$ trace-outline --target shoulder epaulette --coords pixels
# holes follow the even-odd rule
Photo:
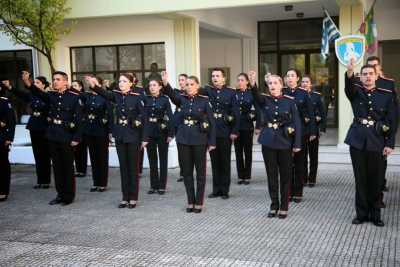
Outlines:
[[[68,91],[68,92],[75,95],[79,95],[79,93],[69,90]]]
[[[394,79],[385,77],[384,76],[380,76],[380,78],[391,81],[396,81]]]
[[[236,89],[235,88],[226,86],[227,89],[232,89],[230,90],[236,91]]]
[[[293,100],[296,99],[294,97],[290,96],[284,94],[283,97]]]
[[[139,93],[131,92],[130,91],[129,95],[133,95],[140,96],[140,94]]]
[[[198,94],[197,96],[208,99],[208,96]]]
[[[316,91],[311,91],[314,93],[318,95],[323,95],[321,93]]]
[[[6,97],[0,97],[0,99],[7,100],[9,99]]]
[[[264,93],[260,93],[261,95],[266,96],[271,96],[268,94]]]
[[[356,83],[353,85],[360,87],[361,88],[365,88],[363,86],[357,83]]]
[[[376,88],[377,90],[389,93],[393,93],[393,91],[391,90],[386,89],[382,88]]]

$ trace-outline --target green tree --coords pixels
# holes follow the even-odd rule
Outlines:
[[[55,43],[58,41],[60,36],[68,34],[72,28],[64,25],[64,19],[70,10],[66,5],[67,0],[0,0],[0,17],[2,24],[0,21],[0,32],[3,32],[7,35],[17,44],[23,44],[35,49],[46,57],[50,66],[52,74],[55,70],[53,60],[53,52],[55,47]]]

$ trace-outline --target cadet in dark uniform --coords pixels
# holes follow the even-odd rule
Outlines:
[[[11,169],[9,159],[9,155],[10,147],[14,139],[15,128],[16,122],[14,111],[11,104],[9,100],[6,96],[6,86],[0,83],[0,171],[0,201],[6,201],[10,192]]]
[[[51,182],[51,162],[48,141],[46,137],[46,133],[48,125],[47,117],[49,108],[46,102],[45,102],[38,97],[32,94],[32,92],[28,90],[19,88],[12,88],[9,84],[8,87],[10,92],[29,104],[32,111],[26,127],[29,131],[35,163],[37,179],[37,184],[32,188],[37,189],[48,189]],[[39,76],[34,79],[33,84],[40,90],[45,92],[49,90],[49,84],[45,77]]]
[[[215,149],[216,141],[216,129],[215,122],[208,98],[208,97],[199,95],[199,81],[197,77],[193,76],[189,76],[187,80],[187,88],[186,93],[182,93],[174,92],[168,82],[168,77],[165,71],[162,74],[164,86],[163,92],[169,96],[174,104],[181,109],[174,120],[177,130],[176,137],[176,141],[178,145],[178,152],[182,161],[180,164],[183,170],[184,180],[188,202],[187,212],[193,212],[198,213],[202,212],[206,178],[206,152]],[[196,170],[196,190],[194,184],[194,167]]]
[[[315,118],[315,124],[317,128],[317,134],[315,139],[311,140],[307,138],[305,165],[306,165],[306,174],[304,184],[304,186],[315,187],[318,165],[318,156],[319,144],[320,132],[326,132],[326,113],[325,111],[321,93],[318,92],[312,89],[312,81],[310,75],[303,75],[301,83],[302,88],[306,89],[310,97],[313,107]],[[310,166],[308,166],[308,158],[310,158]]]
[[[395,95],[396,103],[395,103],[397,108],[399,108],[397,94],[396,88],[394,80],[386,77],[384,77],[380,63],[380,61],[379,57],[373,56],[367,58],[367,64],[375,66],[375,68],[377,72],[378,78],[375,83],[377,88],[381,88],[386,89],[392,91]],[[381,201],[380,206],[381,204],[381,208],[385,208],[385,205],[383,201],[383,191],[388,191],[386,176],[387,162],[387,157],[385,157],[384,160],[384,167],[382,171],[383,180],[382,186]],[[398,117],[396,121],[398,124]],[[397,130],[397,126],[396,124],[396,128]]]
[[[85,177],[86,175],[87,170],[88,150],[88,144],[87,144],[85,139],[82,139],[80,143],[76,146],[75,145],[74,151],[75,171],[76,169],[75,176],[78,177]],[[84,87],[82,81],[78,80],[74,80],[71,84],[71,90],[80,95],[81,95],[85,92]]]
[[[88,146],[92,170],[93,186],[90,190],[90,192],[103,192],[106,190],[108,182],[109,143],[109,135],[111,131],[112,115],[110,104],[104,98],[93,91],[81,93],[81,98],[84,104],[83,123],[83,139],[87,146]],[[98,83],[102,85],[102,79],[99,77],[95,77]],[[94,88],[94,84],[90,85]]]
[[[120,165],[121,178],[122,200],[118,207],[121,208],[135,208],[137,204],[139,190],[138,159],[142,141],[142,132],[144,112],[142,97],[140,94],[132,92],[133,81],[133,76],[129,74],[121,74],[119,78],[119,90],[108,91],[102,88],[95,78],[87,77],[91,84],[96,86],[91,89],[105,98],[115,104],[115,122],[112,128],[112,133],[114,137]]]
[[[392,91],[386,89],[376,88],[375,83],[377,78],[377,74],[373,65],[364,65],[361,69],[361,86],[354,76],[354,60],[351,60],[346,72],[345,83],[345,93],[351,104],[354,116],[354,120],[346,136],[345,143],[349,145],[355,179],[356,189],[356,216],[351,223],[356,224],[360,224],[366,221],[371,221],[377,226],[384,226],[381,216],[379,202],[383,176],[381,174],[384,167],[384,156],[390,155],[394,149],[398,112],[395,102],[395,96]]]
[[[298,153],[301,148],[301,122],[294,98],[289,96],[283,95],[282,89],[283,85],[282,79],[276,75],[269,75],[268,80],[269,94],[260,94],[255,84],[256,72],[250,72],[249,74],[252,87],[252,93],[259,106],[260,110],[263,114],[263,125],[258,141],[262,146],[262,151],[268,179],[268,188],[271,200],[270,210],[268,214],[270,218],[277,216],[282,219],[286,218],[288,214],[289,200],[289,188],[292,175],[292,152]]]
[[[179,94],[184,93],[186,92],[187,82],[188,75],[184,73],[178,75],[178,82],[179,88],[174,89],[175,92]],[[180,168],[180,176],[177,180],[177,182],[182,182],[184,181],[183,176],[183,170],[181,166],[179,166]],[[180,110],[180,108],[176,107],[174,113],[174,118],[177,117],[179,117],[178,113]],[[178,154],[178,160],[179,164],[184,159],[180,159],[179,152]],[[175,130],[176,132],[176,129]]]
[[[200,90],[200,94],[208,96],[212,107],[216,124],[216,149],[210,152],[213,181],[213,190],[209,197],[210,198],[222,197],[222,199],[228,199],[231,179],[231,148],[232,142],[237,138],[239,133],[240,115],[239,107],[236,95],[235,90],[226,86],[225,83],[225,74],[223,70],[224,69],[216,68],[212,71],[212,78],[213,86],[208,85],[201,89]]]
[[[300,74],[298,70],[294,69],[289,69],[286,74],[286,83],[288,87],[283,89],[283,93],[294,98],[297,106],[302,124],[302,143],[301,150],[295,153],[294,154],[294,175],[290,191],[292,200],[297,203],[301,202],[303,195],[303,186],[306,176],[306,166],[305,162],[306,156],[306,149],[307,139],[311,141],[315,139],[317,130],[316,129],[313,108],[310,98],[306,90],[298,87],[298,83],[300,78]]]
[[[236,90],[236,96],[239,104],[240,116],[240,122],[239,135],[234,142],[236,160],[236,164],[238,176],[238,184],[248,185],[251,177],[252,154],[253,142],[254,126],[254,122],[256,119],[255,103],[249,84],[249,76],[245,73],[240,73],[237,77],[238,87]]]
[[[144,105],[145,119],[143,135],[143,147],[147,147],[147,152],[150,168],[150,181],[151,187],[147,194],[152,194],[157,193],[161,195],[165,194],[167,181],[168,165],[168,152],[169,144],[172,139],[174,134],[174,130],[171,124],[172,118],[172,114],[171,105],[168,97],[161,95],[160,91],[162,88],[162,81],[158,80],[149,80],[149,89],[150,95],[144,95]],[[158,160],[160,163],[160,172],[158,169]]]
[[[68,89],[68,76],[63,72],[57,71],[53,73],[53,91],[44,92],[33,86],[29,78],[29,73],[23,72],[23,80],[26,86],[29,87],[33,94],[39,97],[49,105],[49,111],[48,118],[49,124],[46,135],[49,142],[50,152],[53,168],[57,193],[57,197],[48,204],[52,205],[57,204],[67,205],[73,202],[75,195],[75,181],[73,163],[74,158],[73,147],[77,145],[81,140],[81,125],[82,103],[78,94]]]

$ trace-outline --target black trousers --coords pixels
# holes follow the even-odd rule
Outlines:
[[[289,203],[289,190],[290,182],[292,175],[292,153],[291,149],[283,150],[273,149],[263,146],[262,147],[262,152],[268,179],[268,188],[271,200],[270,210],[278,210],[287,211]]]
[[[381,152],[375,152],[357,149],[353,147],[350,147],[350,154],[352,162],[356,188],[356,192],[355,201],[357,218],[364,220],[375,220],[380,219],[380,196],[382,180],[382,169],[384,166],[384,158]]]
[[[51,184],[51,161],[49,149],[49,144],[45,132],[35,131],[30,131],[30,135],[33,153],[35,161],[36,172],[37,178],[37,184]]]
[[[191,205],[203,205],[204,196],[206,180],[206,153],[207,149],[206,145],[188,145],[178,144],[178,153],[182,159],[181,166],[183,171],[184,183],[186,189],[188,204]],[[196,170],[196,188],[195,190],[194,177],[194,167]]]
[[[55,181],[56,190],[59,198],[64,202],[69,203],[74,201],[75,195],[75,182],[73,160],[74,162],[74,151],[72,146],[68,143],[61,142],[49,141],[50,153],[52,161]]]
[[[211,162],[212,167],[213,185],[213,193],[218,194],[225,195],[229,193],[230,184],[231,180],[231,147],[232,143],[230,138],[224,138],[216,137],[216,148],[210,152]]]
[[[238,176],[239,179],[251,179],[252,156],[253,138],[253,130],[242,130],[239,132],[239,136],[234,142],[236,160],[236,164]]]
[[[305,165],[307,146],[307,136],[303,136],[302,138],[302,142],[301,151],[294,153],[293,159],[294,171],[293,175],[292,176],[291,190],[290,191],[291,197],[302,198],[303,194],[304,180],[305,182],[306,172],[306,163]]]
[[[83,140],[74,148],[75,166],[76,172],[86,174],[87,169],[88,151],[88,146],[85,139],[81,139]]]
[[[138,172],[140,174],[142,174],[143,170],[144,153],[144,149],[141,149],[139,152],[137,164]]]
[[[147,146],[147,153],[149,161],[150,169],[150,178],[151,188],[157,190],[166,190],[168,167],[168,153],[169,143],[166,142],[166,137],[159,137],[157,138],[150,138],[149,142]],[[158,160],[160,164],[160,172],[158,169]],[[158,156],[157,154],[158,151]]]
[[[314,140],[310,141],[308,139],[306,148],[305,165],[305,170],[306,172],[305,179],[304,183],[316,184],[316,180],[318,165],[318,159],[319,141],[319,137],[317,136]],[[309,160],[309,165],[308,162],[308,158]]]
[[[0,195],[9,195],[10,191],[11,171],[11,169],[9,159],[9,150],[10,152],[9,146],[5,146],[5,144],[1,142],[0,147]]]
[[[139,143],[123,143],[116,141],[116,148],[119,160],[120,168],[121,179],[122,199],[124,201],[131,201],[129,200],[138,201],[139,186],[138,165],[139,167],[138,161],[139,157],[140,147]]]
[[[109,140],[108,136],[89,136],[85,135],[84,138],[86,144],[87,144],[89,151],[90,159],[92,170],[93,186],[98,187],[107,187],[108,179],[109,148]]]

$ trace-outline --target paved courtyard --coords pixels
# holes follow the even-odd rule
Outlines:
[[[46,203],[55,196],[54,188],[47,190],[32,190],[35,179],[34,166],[13,166],[12,193],[8,201],[0,204],[0,266],[289,266],[400,266],[400,246],[399,235],[400,213],[400,177],[398,168],[389,167],[388,176],[390,192],[386,194],[387,207],[383,212],[384,228],[378,228],[369,223],[358,226],[350,225],[354,214],[354,185],[350,165],[320,165],[318,186],[314,188],[305,188],[305,202],[290,205],[289,216],[286,220],[270,219],[266,216],[269,205],[266,183],[265,171],[261,163],[255,163],[252,183],[248,186],[232,184],[230,200],[206,199],[206,208],[202,214],[185,214],[185,192],[182,183],[176,183],[178,169],[169,170],[168,194],[162,196],[145,194],[149,187],[148,170],[144,170],[144,177],[140,182],[140,202],[136,209],[117,209],[120,197],[119,169],[110,169],[110,189],[103,193],[90,193],[91,177],[77,179],[77,201],[68,207],[50,206]],[[211,180],[208,174],[207,192],[210,192]],[[233,167],[232,177],[237,177]]]

